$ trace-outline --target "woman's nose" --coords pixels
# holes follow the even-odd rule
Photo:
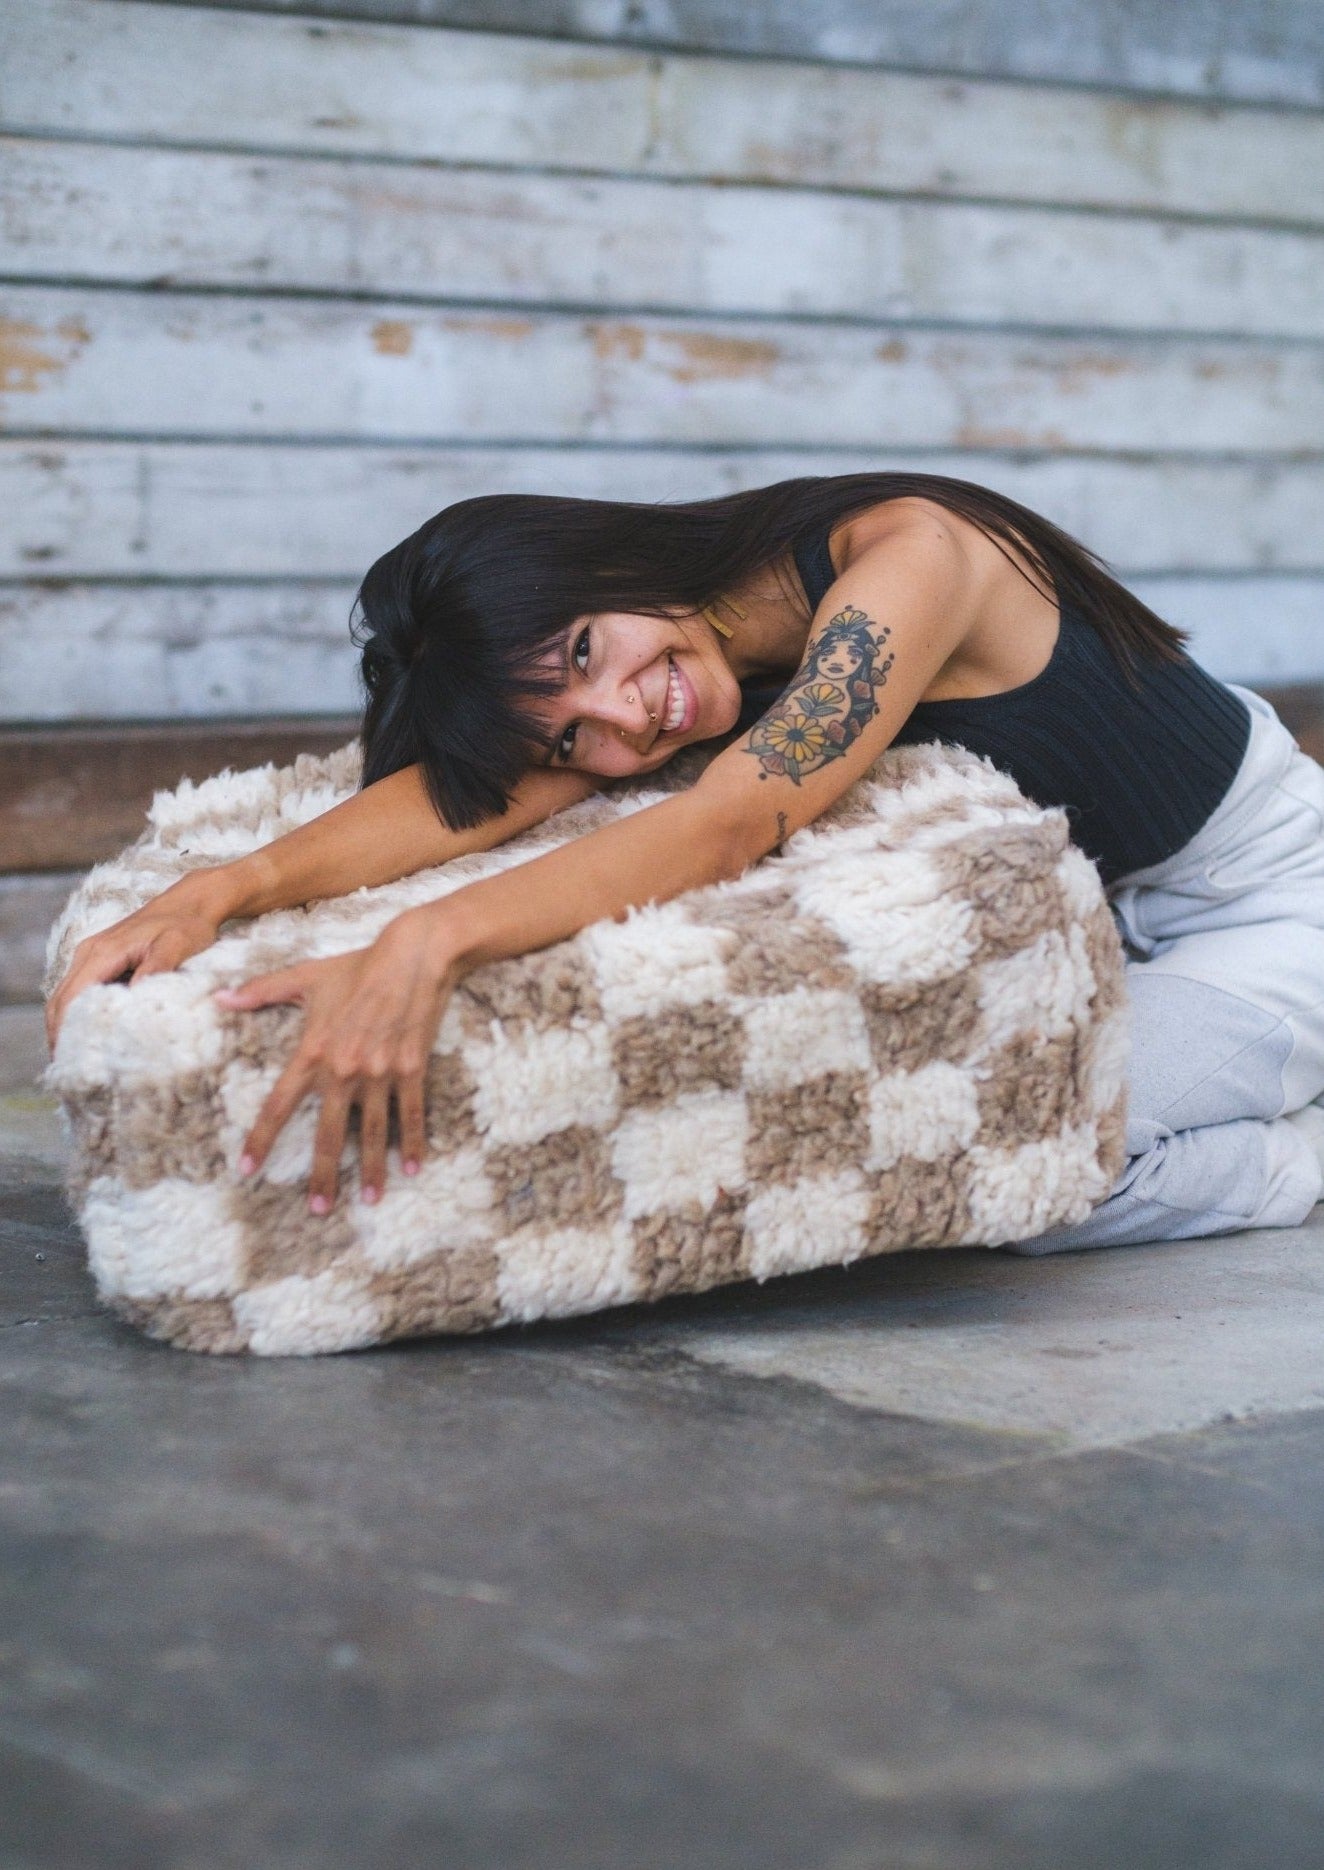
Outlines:
[[[607,724],[631,737],[645,737],[654,723],[637,683],[632,679],[616,683],[612,689],[600,698],[600,716]]]

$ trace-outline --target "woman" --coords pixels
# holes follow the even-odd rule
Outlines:
[[[223,921],[391,880],[506,839],[614,779],[649,774],[689,744],[719,744],[695,785],[547,854],[397,917],[368,949],[285,968],[217,996],[231,1010],[295,1002],[306,1010],[300,1045],[247,1137],[241,1172],[254,1173],[294,1109],[311,1093],[321,1099],[308,1201],[316,1213],[333,1204],[349,1111],[360,1109],[361,1199],[380,1196],[393,1103],[404,1174],[423,1161],[423,1072],[448,994],[469,969],[566,938],[592,921],[738,874],[830,807],[891,743],[940,738],[988,755],[1041,803],[1066,807],[1075,839],[1099,867],[1125,944],[1135,1017],[1126,1168],[1110,1196],[1082,1223],[1020,1244],[1032,1252],[1300,1223],[1324,1191],[1324,1007],[1324,777],[1260,696],[1216,681],[1183,652],[1185,634],[1162,622],[1066,533],[1001,494],[944,476],[875,474],[793,480],[713,501],[660,506],[501,495],[450,506],[373,565],[360,588],[365,770],[359,795],[242,861],[192,875],[79,950],[48,1011],[52,1042],[68,1003],[86,984],[171,969],[212,940]]]

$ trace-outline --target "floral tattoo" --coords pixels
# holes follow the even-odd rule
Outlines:
[[[895,656],[882,650],[891,628],[874,623],[862,610],[846,605],[812,643],[793,682],[764,717],[751,729],[747,750],[760,761],[760,777],[785,776],[798,786],[802,778],[846,753],[871,719],[879,712],[874,692],[884,686]]]

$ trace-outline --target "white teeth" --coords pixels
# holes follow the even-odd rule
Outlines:
[[[663,731],[674,731],[680,724],[684,716],[685,708],[685,698],[674,663],[668,657],[668,672],[667,709],[663,724]]]

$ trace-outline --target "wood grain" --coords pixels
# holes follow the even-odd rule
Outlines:
[[[1310,112],[1126,96],[1004,80],[950,78],[767,58],[707,58],[499,33],[307,20],[98,0],[29,0],[0,14],[0,130],[218,147],[784,184],[1221,216],[1319,226],[1324,214],[1316,179],[1324,166],[1324,122]]]
[[[1201,458],[935,451],[516,446],[411,448],[262,443],[50,440],[0,442],[0,577],[358,580],[374,558],[441,508],[469,496],[514,492],[661,502],[711,497],[802,475],[916,470],[970,480],[996,488],[1062,525],[1124,574],[1324,571],[1324,458]]]
[[[1218,340],[886,329],[838,322],[751,321],[424,309],[411,304],[11,286],[0,292],[0,425],[11,434],[125,434],[680,444],[833,446],[1004,449],[1318,451],[1324,428],[1324,349]]]
[[[393,294],[431,302],[620,307],[693,312],[1202,333],[1324,338],[1324,233],[1033,207],[891,200],[812,189],[547,175],[397,164],[12,139],[0,140],[7,206],[0,224],[0,271],[12,276],[186,289],[196,287],[373,295],[388,281]]]
[[[20,699],[27,721],[122,719],[167,715],[205,722],[209,716],[353,711],[359,706],[358,661],[345,628],[354,586],[346,583],[77,583],[0,588],[0,692]],[[1162,616],[1192,633],[1191,650],[1215,675],[1256,686],[1312,680],[1319,665],[1319,619],[1324,613],[1324,573],[1311,576],[1129,578],[1127,584]]]

